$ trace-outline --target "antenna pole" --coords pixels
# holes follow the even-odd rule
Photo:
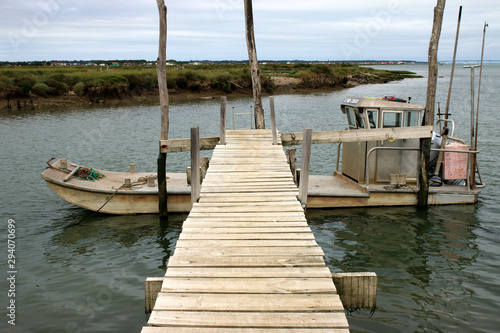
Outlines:
[[[458,43],[460,26],[462,11],[462,6],[459,6],[459,11],[457,25],[455,42],[451,73],[450,76],[450,80],[445,111],[444,119],[448,119],[450,100],[452,87],[452,83],[454,75],[454,71],[456,59],[457,47]],[[444,122],[444,125],[443,132],[446,131],[447,126],[447,122]]]

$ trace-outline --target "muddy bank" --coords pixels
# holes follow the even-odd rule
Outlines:
[[[78,107],[106,106],[140,104],[152,104],[159,103],[159,95],[157,87],[149,89],[138,89],[134,91],[119,94],[112,96],[98,97],[78,96],[73,90],[61,95],[44,97],[32,95],[31,99],[28,97],[13,97],[9,98],[3,97],[0,98],[0,109],[4,110],[33,109],[37,110],[66,109]],[[333,91],[347,88],[362,84],[381,83],[389,82],[391,80],[381,80],[377,77],[371,77],[367,75],[352,75],[342,83],[334,86],[311,82],[304,84],[303,80],[298,78],[282,76],[275,76],[268,78],[272,85],[268,91],[263,91],[263,96],[286,94],[302,94]],[[217,89],[211,89],[209,88],[197,91],[189,89],[169,89],[169,101],[176,102],[203,99],[217,99],[222,96],[233,97],[241,97],[252,96],[252,90],[248,87],[244,87],[234,82],[230,93]]]

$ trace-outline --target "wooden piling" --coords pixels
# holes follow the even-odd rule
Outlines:
[[[443,16],[445,5],[445,0],[437,0],[437,4],[434,10],[433,28],[429,44],[428,57],[428,76],[427,87],[426,104],[424,118],[424,125],[433,125],[434,121],[434,114],[437,79],[438,75],[437,56],[438,47],[441,31]],[[431,138],[425,138],[420,140],[420,151],[421,159],[419,178],[420,187],[418,195],[418,206],[423,207],[428,205],[429,179],[429,162],[430,156]]]
[[[307,203],[309,173],[310,157],[311,149],[312,129],[308,128],[304,128],[303,139],[302,151],[301,166],[299,187],[299,198],[298,198],[302,205],[302,207],[306,207]]]
[[[269,98],[270,105],[270,109],[271,123],[272,131],[273,145],[277,145],[277,135],[276,120],[275,113],[274,98],[275,97],[271,96]]]
[[[197,202],[200,196],[200,166],[199,143],[199,127],[192,127],[191,130],[191,175],[192,173],[191,182],[191,203],[193,204]]]
[[[151,313],[154,307],[158,294],[161,290],[163,281],[164,279],[161,277],[148,277],[145,282],[145,312],[147,313]]]
[[[298,185],[297,176],[297,165],[296,150],[295,148],[293,149],[286,149],[286,153],[287,161],[290,167],[290,170],[292,174],[294,183],[297,185]]]
[[[226,126],[227,102],[227,98],[224,96],[221,97],[220,118],[220,144],[225,146],[226,142]],[[233,117],[233,122],[234,120],[234,115]],[[233,108],[233,112],[234,114],[234,110]]]
[[[166,74],[166,50],[167,28],[167,8],[164,3],[164,0],[157,0],[157,2],[159,13],[159,47],[157,65],[157,70],[159,93],[161,108],[161,131],[160,140],[168,140],[169,122],[169,103]],[[167,197],[167,187],[166,166],[167,154],[161,152],[162,147],[160,143],[160,150],[157,162],[158,192],[159,194],[159,210],[160,218],[164,218],[168,216]]]
[[[245,21],[246,33],[246,39],[248,51],[252,83],[252,87],[254,103],[255,121],[256,119],[255,128],[258,129],[265,129],[264,115],[261,96],[261,90],[260,73],[258,65],[257,55],[255,43],[253,17],[252,0],[244,0]]]
[[[363,308],[376,309],[377,283],[377,275],[371,271],[367,273],[333,273],[332,276],[334,283],[343,305],[347,309],[359,309]]]

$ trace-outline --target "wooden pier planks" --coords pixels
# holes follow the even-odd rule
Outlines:
[[[317,244],[305,218],[304,212],[297,199],[298,191],[294,183],[281,145],[272,146],[272,134],[270,130],[233,130],[226,133],[226,145],[216,147],[201,189],[201,195],[185,222],[173,255],[169,260],[162,287],[144,333],[195,332],[241,332],[249,333],[272,332],[348,332],[348,323],[329,270],[325,264],[323,251]]]

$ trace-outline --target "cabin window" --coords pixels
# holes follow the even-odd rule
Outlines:
[[[354,110],[350,107],[346,107],[346,112],[348,120],[348,124],[350,129],[356,129],[357,127],[356,123],[356,119]]]
[[[359,112],[358,109],[355,109],[355,114],[358,127],[359,128],[365,128],[365,121],[363,117]]]
[[[384,128],[401,127],[402,127],[403,121],[403,112],[401,111],[387,111],[383,112],[383,120],[382,118]]]
[[[369,109],[366,111],[370,128],[377,128],[378,120],[378,110],[373,109]]]
[[[409,127],[420,126],[420,116],[421,112],[419,111],[407,111],[406,118],[406,126]]]

